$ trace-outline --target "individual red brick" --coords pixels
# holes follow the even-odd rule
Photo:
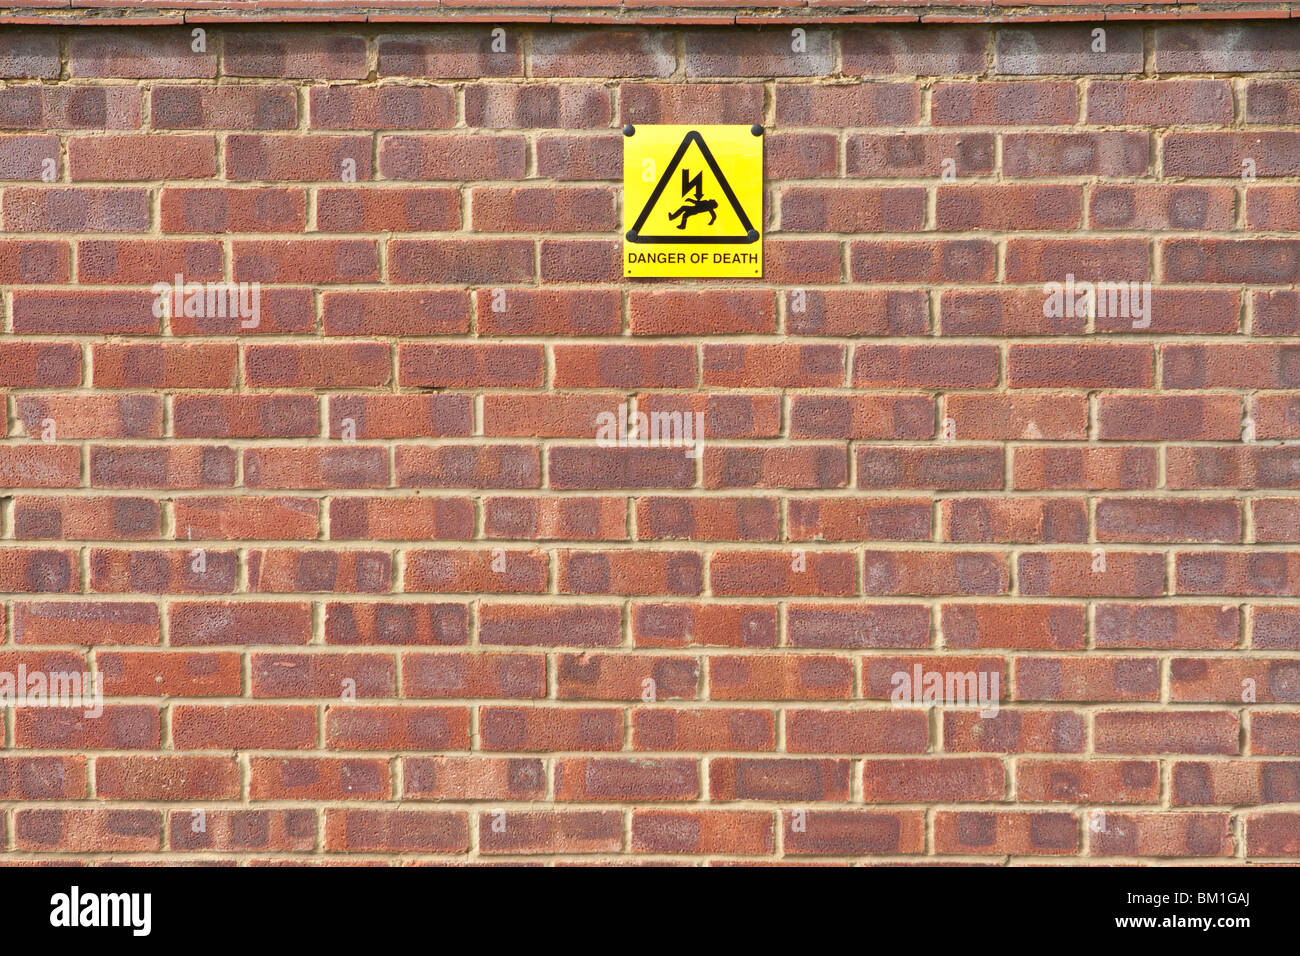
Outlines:
[[[160,643],[159,609],[152,603],[122,602],[14,602],[12,624],[14,641],[18,644],[133,645],[156,645]]]
[[[270,810],[226,810],[204,809],[201,827],[194,811],[169,811],[169,845],[176,850],[229,852],[270,851],[310,851],[316,847],[316,813],[306,809]]]
[[[1033,82],[967,83],[938,83],[932,93],[932,121],[939,126],[966,125],[1049,125],[1068,124],[1075,121],[1077,112],[1077,90],[1073,84],[1066,82],[1037,81]]]
[[[848,479],[848,467],[842,447],[830,445],[775,447],[770,446],[748,447],[740,446],[710,447],[704,449],[704,485],[710,488],[756,487],[765,488],[828,488],[845,487]]]
[[[799,826],[795,826],[796,819],[792,811],[784,811],[782,820],[784,852],[792,856],[857,856],[875,854],[917,854],[923,852],[925,843],[924,815],[921,811],[906,810],[886,812],[859,810],[800,810]]]
[[[1260,813],[1254,812],[1246,815],[1246,852],[1253,857],[1258,856],[1293,856],[1300,855],[1300,841],[1297,837],[1298,814],[1291,812]]]
[[[413,653],[402,655],[403,691],[405,697],[480,697],[529,699],[545,696],[547,683],[546,660],[539,655],[499,653]]]
[[[1237,715],[1226,711],[1181,711],[1163,710],[1158,712],[1099,712],[1094,719],[1095,749],[1100,753],[1168,754],[1235,754],[1239,752]]]
[[[776,645],[777,627],[776,608],[769,605],[718,603],[712,604],[636,602],[632,604],[631,623],[633,642],[638,646],[674,647],[704,645],[772,647]]]
[[[6,232],[144,232],[149,228],[151,217],[147,193],[142,189],[129,188],[123,189],[85,187],[57,188],[37,188],[7,187],[3,193],[3,225]]]
[[[15,398],[15,406],[22,430],[30,437],[60,441],[89,438],[157,438],[163,435],[163,411],[161,399],[152,395],[100,395],[84,396],[53,395],[48,397],[20,396]]]
[[[841,657],[814,655],[786,655],[758,657],[732,656],[712,656],[708,658],[708,685],[710,698],[717,700],[823,700],[848,699],[852,689],[852,669],[848,660]]]
[[[210,551],[202,548],[197,555],[192,549],[147,550],[95,548],[89,552],[90,590],[102,593],[233,593],[238,581],[238,555],[232,551]]]
[[[1045,388],[1069,386],[1087,388],[1150,387],[1154,381],[1153,353],[1150,347],[1138,345],[1013,345],[1009,348],[1007,362],[1007,384],[1013,388]]]
[[[403,386],[444,387],[537,387],[541,385],[544,373],[543,350],[540,345],[487,344],[481,345],[439,345],[405,344],[398,348],[399,382]]]
[[[469,500],[462,498],[433,498],[346,497],[333,499],[329,506],[330,538],[359,540],[470,539],[473,534],[473,507]]]
[[[929,540],[931,529],[931,510],[929,501],[924,499],[889,498],[806,499],[788,499],[786,536],[793,541]]]
[[[940,515],[944,538],[949,541],[1027,543],[1080,543],[1087,540],[1087,509],[1083,498],[1007,498],[953,498],[940,502]]]
[[[702,559],[698,553],[683,551],[625,551],[564,550],[557,553],[556,588],[561,593],[588,594],[610,593],[627,595],[662,594],[677,596],[701,594],[703,580]]]
[[[1112,24],[1105,31],[1105,41],[1099,50],[1094,40],[1096,35],[1086,25],[1068,25],[999,27],[995,32],[994,64],[996,73],[1016,75],[1093,74],[1141,72],[1143,61],[1143,37],[1140,29]]]
[[[916,125],[920,114],[919,88],[913,83],[873,83],[798,85],[779,84],[776,88],[776,122],[781,127],[832,126],[855,126],[880,127]],[[766,35],[785,44],[784,58],[787,62],[799,59],[789,57],[788,44],[774,31]],[[790,74],[788,67],[761,73]]]
[[[1162,351],[1163,367],[1162,382],[1168,388],[1241,387],[1248,388],[1291,388],[1300,382],[1300,350],[1286,345],[1242,345],[1234,349],[1231,359],[1224,349],[1211,346],[1163,346]]]
[[[15,747],[72,750],[157,750],[160,745],[160,715],[157,706],[118,704],[106,704],[101,715],[89,717],[82,707],[45,707],[16,709],[13,720],[13,741]]]
[[[1252,516],[1255,540],[1261,542],[1294,542],[1300,539],[1300,528],[1297,524],[1298,516],[1292,500],[1285,498],[1256,498],[1251,503]]]
[[[52,799],[82,799],[88,794],[86,760],[81,756],[27,757],[0,757],[0,792],[6,800],[21,801]]]
[[[638,707],[632,711],[632,746],[637,750],[676,751],[773,751],[776,745],[776,720],[773,710],[727,708],[700,710],[660,707]]]
[[[0,180],[47,180],[52,169],[57,173],[62,168],[60,140],[55,136],[0,135]]]
[[[1027,701],[1085,700],[1090,701],[1157,701],[1160,696],[1160,664],[1156,658],[1114,657],[1099,657],[1091,659],[1022,657],[1015,661],[1014,674],[1015,700]]]
[[[325,813],[325,846],[327,850],[349,852],[464,853],[469,845],[468,824],[465,811],[404,810],[390,809],[328,809]]]
[[[688,800],[697,798],[700,792],[699,769],[693,760],[662,758],[628,759],[605,757],[601,758],[562,758],[554,764],[554,787],[556,800],[579,800],[593,802]]]
[[[1230,131],[1205,131],[1201,132],[1166,133],[1162,138],[1162,169],[1166,176],[1241,176],[1248,167],[1259,177],[1287,176],[1300,152],[1300,136],[1293,132],[1274,131],[1245,133]]]
[[[1063,230],[1076,228],[1080,223],[1082,212],[1082,194],[1077,188],[1066,186],[980,186],[941,186],[937,188],[935,219],[937,228],[951,231],[983,229],[1025,231],[1032,230]]]
[[[1225,606],[1138,604],[1098,604],[1094,613],[1094,642],[1097,647],[1154,649],[1173,648],[1201,648],[1228,649],[1237,646],[1239,630],[1238,612],[1236,606]]]
[[[1156,483],[1156,458],[1154,449],[1142,447],[1018,447],[1013,450],[1012,459],[1013,488],[1028,490],[1080,489],[1086,490],[1154,488]]]
[[[1245,89],[1245,117],[1247,123],[1284,123],[1293,121],[1300,106],[1300,100],[1297,96],[1300,90],[1294,82],[1289,80],[1264,79],[1247,81]]]
[[[623,731],[623,715],[618,709],[604,708],[508,707],[480,707],[479,724],[484,749],[535,752],[620,750]]]
[[[929,726],[922,711],[872,710],[851,711],[793,709],[785,711],[786,750],[791,753],[837,754],[886,753],[923,753],[928,748]]]
[[[394,129],[445,129],[455,125],[455,91],[450,86],[392,86],[370,87],[344,86],[314,86],[309,89],[310,126],[314,129],[349,130]]]
[[[14,30],[7,32],[4,40],[0,42],[0,75],[7,79],[24,78],[56,79],[60,73],[59,34],[52,32],[27,32]]]
[[[622,828],[622,815],[616,811],[515,811],[494,810],[479,813],[479,841],[481,853],[532,854],[618,852],[623,845]]]
[[[80,484],[81,467],[79,449],[72,446],[60,446],[44,444],[38,445],[0,447],[0,483],[11,488],[40,488],[75,487]]]
[[[407,553],[405,565],[404,589],[410,591],[493,593],[541,593],[546,590],[549,560],[546,554],[536,551],[443,549],[439,550],[414,550]]]
[[[237,696],[241,691],[241,660],[237,653],[202,653],[162,654],[147,652],[112,652],[98,651],[96,655],[96,664],[103,681],[105,693],[115,696],[171,696],[188,697]]]
[[[75,386],[81,383],[81,350],[76,344],[48,343],[0,343],[0,386],[13,387],[46,387]]]
[[[1003,135],[1003,170],[1006,177],[1033,178],[1088,175],[1111,177],[1130,177],[1146,174],[1151,164],[1150,136],[1146,132],[1094,131],[1063,133],[1008,133]]]
[[[704,350],[704,383],[709,386],[750,387],[833,387],[843,383],[846,350],[836,345],[766,345],[705,345]]]
[[[940,283],[991,281],[994,277],[997,256],[994,244],[990,240],[978,239],[939,239],[922,242],[857,240],[850,242],[850,272],[853,280],[872,282],[886,281]]]
[[[635,334],[662,335],[749,334],[776,332],[776,311],[773,296],[768,292],[744,290],[713,291],[703,290],[685,292],[669,291],[633,291],[629,297],[631,331]]]
[[[253,757],[250,761],[250,796],[254,800],[322,800],[359,799],[384,800],[392,797],[392,783],[388,760],[360,758]]]
[[[942,811],[935,814],[934,846],[937,853],[1030,855],[1035,854],[1073,854],[1078,852],[1081,838],[1079,820],[1073,813],[1034,812]]]
[[[465,121],[470,127],[493,129],[530,129],[536,127],[559,129],[574,129],[607,126],[611,117],[612,105],[609,91],[603,87],[574,84],[515,84],[475,83],[466,86],[464,93]]]
[[[476,180],[523,179],[526,167],[527,145],[522,135],[478,135],[448,134],[423,136],[397,135],[381,136],[378,157],[380,174],[386,179],[407,180],[440,180],[451,181]]]
[[[391,697],[395,687],[395,665],[392,656],[371,654],[305,654],[297,652],[271,653],[250,654],[249,663],[251,697],[277,698],[338,697],[345,693],[354,694],[358,697]]]
[[[987,133],[928,133],[850,134],[845,140],[845,171],[847,175],[880,178],[915,177],[942,173],[944,159],[952,160],[957,175],[973,175],[992,173],[994,163],[994,137]]]
[[[332,344],[246,346],[244,350],[244,377],[247,384],[254,387],[287,387],[312,388],[381,386],[389,383],[391,374],[391,357],[387,343],[367,342],[354,344]]]
[[[479,607],[479,642],[486,645],[557,646],[584,647],[617,645],[621,638],[619,606],[583,604],[552,605],[484,604]]]
[[[1161,793],[1157,761],[1088,759],[1082,760],[1042,759],[1020,759],[1016,767],[1016,795],[1021,801],[1112,804],[1119,803],[1156,803]]]
[[[1000,489],[1003,485],[1003,455],[1000,447],[972,445],[945,447],[905,446],[880,446],[859,448],[857,455],[858,488],[959,490]]]
[[[547,499],[504,497],[490,497],[484,501],[484,534],[490,538],[626,540],[626,504],[621,497],[594,497]]]
[[[0,549],[0,590],[21,594],[38,593],[73,593],[82,589],[81,573],[78,565],[76,552],[64,550],[34,550],[14,548]]]
[[[1300,200],[1300,194],[1294,186],[1254,186],[1246,192],[1246,225],[1253,229],[1269,231],[1300,231],[1300,211],[1296,208]]]
[[[519,445],[455,446],[448,445],[443,447],[407,446],[398,448],[395,457],[396,482],[400,487],[493,488],[536,488],[541,485],[537,450]]]
[[[94,32],[82,33],[72,38],[69,47],[69,75],[77,77],[138,79],[173,78],[213,79],[217,74],[217,52],[195,52],[188,30],[169,31],[139,31],[106,35]]]
[[[233,344],[161,344],[97,344],[92,348],[93,386],[103,388],[186,389],[192,388],[229,389],[234,387],[238,358],[238,348]]]
[[[325,640],[328,644],[351,645],[463,645],[468,643],[469,631],[468,611],[466,605],[453,603],[379,603],[367,602],[353,603],[331,602],[325,605]]]
[[[653,853],[713,853],[733,855],[756,855],[770,853],[774,845],[774,819],[769,812],[736,810],[676,811],[636,810],[632,819],[632,847],[634,851]]]
[[[175,437],[240,438],[270,438],[315,437],[320,431],[317,400],[314,396],[300,395],[197,395],[175,397],[172,401],[172,426]]]
[[[184,446],[171,448],[154,446],[94,446],[90,447],[90,473],[92,486],[103,488],[137,488],[141,487],[190,488],[231,487],[235,481],[235,463],[233,449],[215,446]]]
[[[317,190],[317,228],[325,232],[438,231],[457,230],[461,227],[460,196],[455,190],[446,188],[397,188],[380,190],[339,187]]]
[[[157,851],[161,849],[162,833],[161,811],[154,810],[114,809],[96,808],[92,809],[23,809],[15,812],[13,828],[15,845],[18,849],[87,852]]]
[[[250,592],[334,591],[385,593],[390,589],[392,575],[392,557],[388,552],[347,550],[337,551],[316,549],[294,550],[284,548],[249,551],[246,558]]]
[[[1234,841],[1228,815],[1209,813],[1162,813],[1106,814],[1104,826],[1091,834],[1091,855],[1102,856],[1201,857],[1232,856],[1234,849]]]
[[[404,751],[469,750],[469,709],[464,707],[360,705],[347,703],[328,707],[325,714],[325,742],[330,749],[347,750],[400,750]]]
[[[714,553],[710,562],[710,587],[715,595],[747,595],[784,594],[808,596],[845,595],[856,593],[857,570],[855,556],[849,553],[824,551],[803,551],[797,554],[785,551],[719,551]]]
[[[1252,711],[1250,718],[1250,731],[1251,753],[1257,755],[1300,755],[1300,715],[1290,712]]]
[[[102,798],[151,801],[163,799],[184,800],[211,800],[238,799],[241,795],[240,772],[234,756],[219,757],[167,755],[120,757],[99,757],[95,764],[96,795]]]
[[[929,757],[904,759],[865,759],[861,764],[863,799],[873,803],[916,802],[926,801],[955,802],[997,801],[1005,798],[1006,775],[1002,761],[993,758]]]
[[[241,129],[254,130],[291,129],[297,127],[298,113],[296,90],[288,85],[270,86],[232,85],[211,87],[159,85],[150,90],[150,123],[155,129]]]
[[[857,387],[876,388],[974,388],[996,386],[999,376],[998,350],[994,346],[969,345],[884,346],[860,345],[855,348],[852,371],[852,384]]]
[[[626,83],[619,90],[619,123],[629,124],[656,123],[711,123],[726,124],[753,123],[763,115],[764,87],[758,83],[715,84],[701,83],[682,84]]]
[[[1087,437],[1088,406],[1086,396],[1070,393],[1052,393],[1040,395],[948,395],[945,400],[943,417],[952,420],[954,437],[963,440],[1017,439],[1050,440],[1083,439]]]
[[[739,800],[833,802],[847,802],[850,786],[849,760],[835,759],[781,758],[744,758],[716,757],[709,760],[709,791],[712,799],[722,801]]]
[[[1221,283],[1283,284],[1292,283],[1298,271],[1295,242],[1288,239],[1229,240],[1205,239],[1197,246],[1178,240],[1164,240],[1164,274],[1167,281],[1179,281]]]
[[[979,74],[985,72],[988,37],[986,30],[978,26],[898,26],[874,24],[868,27],[846,27],[841,34],[843,69],[846,74],[859,75],[903,74],[916,75]]]
[[[1008,647],[1028,649],[1053,649],[1070,650],[1083,648],[1085,624],[1083,609],[1081,605],[981,603],[977,604],[943,604],[940,619],[945,643],[950,647],[973,648],[989,648]]]
[[[324,331],[326,335],[390,335],[435,334],[469,331],[469,299],[465,292],[448,290],[433,290],[410,292],[372,290],[364,292],[327,292],[322,295]]]
[[[1016,709],[1001,707],[995,716],[976,710],[948,710],[942,714],[943,751],[951,753],[1083,753],[1086,738],[1085,719],[1081,714],[1067,711]]]
[[[216,645],[307,644],[311,634],[311,605],[303,603],[236,603],[174,602],[169,605],[168,614],[170,644],[176,645],[207,646]]]
[[[1241,540],[1241,520],[1240,507],[1236,501],[1216,499],[1189,499],[1181,497],[1165,499],[1104,498],[1097,501],[1095,522],[1098,541],[1123,541],[1136,542],[1159,541],[1173,542],[1192,541],[1212,541],[1235,542]]]
[[[920,647],[930,644],[930,609],[920,605],[871,603],[856,605],[832,604],[801,604],[788,606],[786,614],[787,637],[790,646],[817,648]]]
[[[1238,552],[1212,551],[1183,551],[1176,555],[1176,580],[1179,593],[1190,594],[1277,595],[1290,594],[1300,581],[1300,553],[1270,551]]]
[[[543,232],[598,232],[613,229],[615,222],[614,194],[610,189],[594,187],[476,187],[470,190],[470,215],[474,231],[525,234]]]
[[[1089,202],[1089,224],[1092,228],[1109,229],[1140,229],[1158,232],[1174,230],[1230,229],[1233,225],[1235,198],[1233,191],[1227,187],[1183,186],[1152,186],[1100,185],[1091,187]],[[1155,308],[1153,303],[1152,313],[1165,312]]]
[[[1017,577],[1021,594],[1028,595],[1075,596],[1113,596],[1136,597],[1162,595],[1166,584],[1164,555],[1160,553],[1096,549],[1104,552],[1104,562],[1092,551],[1083,550],[1022,552],[1019,556]]]
[[[405,799],[507,800],[534,800],[544,797],[546,782],[544,765],[540,759],[484,756],[465,756],[405,757],[402,762]]]
[[[303,282],[312,284],[374,281],[379,278],[376,244],[369,240],[248,240],[232,242],[233,275],[236,281],[279,283]]]
[[[504,50],[497,50],[497,37],[488,31],[469,26],[463,27],[440,25],[436,28],[393,35],[381,35],[378,39],[378,73],[379,77],[398,76],[469,79],[487,76],[523,75],[522,32],[506,31]]]
[[[302,232],[305,227],[306,206],[305,191],[299,188],[255,187],[239,188],[166,186],[162,189],[160,206],[162,231],[166,233],[218,233]]]
[[[863,592],[867,594],[899,595],[994,594],[1006,593],[1009,585],[1008,570],[1004,558],[999,554],[974,552],[910,551],[906,552],[866,550],[864,554]]]
[[[1244,490],[1300,487],[1300,465],[1296,465],[1297,451],[1288,445],[1257,446],[1170,446],[1167,451],[1167,486],[1172,489],[1209,488],[1227,488]]]
[[[216,140],[212,134],[126,134],[111,136],[75,136],[67,139],[69,177],[74,181],[124,181],[206,179],[216,175]]]

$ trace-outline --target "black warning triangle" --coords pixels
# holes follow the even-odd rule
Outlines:
[[[626,233],[626,239],[634,243],[657,244],[747,244],[758,240],[759,235],[738,200],[705,141],[698,131],[690,130],[683,139],[671,161],[650,195],[631,230]],[[642,235],[641,230],[668,183],[672,181],[676,171],[692,142],[696,144],[723,191],[726,198],[746,232],[742,235],[711,237]]]

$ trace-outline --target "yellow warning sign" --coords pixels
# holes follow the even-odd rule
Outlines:
[[[760,277],[762,273],[762,237],[763,151],[761,126],[719,125],[652,125],[624,127],[624,276],[629,277]]]

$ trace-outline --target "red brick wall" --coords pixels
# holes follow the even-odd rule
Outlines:
[[[731,861],[1283,860],[1300,855],[1300,397],[1300,186],[1300,29],[1293,23],[1105,23],[1106,53],[1091,51],[1094,25],[809,26],[799,55],[789,26],[606,28],[506,23],[503,53],[486,24],[211,27],[196,53],[189,26],[0,30],[0,393],[1,672],[98,672],[107,696],[102,716],[36,706],[1,710],[0,859]],[[766,125],[766,271],[762,281],[622,281],[620,264],[622,124],[757,121]],[[706,413],[705,450],[597,448],[595,416],[620,406]],[[261,283],[260,322],[155,313],[152,284],[184,279]],[[1045,284],[1065,279],[1153,283],[1149,327],[1112,314],[1044,316]],[[998,710],[891,702],[893,674],[997,674]]]

